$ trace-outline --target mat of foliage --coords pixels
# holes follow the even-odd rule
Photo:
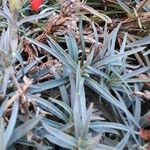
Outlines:
[[[39,1],[35,4],[33,1],[23,0],[2,0],[0,3],[0,150],[66,150],[64,149],[76,150],[150,150],[150,65],[150,0],[91,0],[87,1],[73,0],[51,0]]]

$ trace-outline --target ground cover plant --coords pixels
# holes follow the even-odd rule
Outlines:
[[[150,65],[150,61],[149,57],[150,53],[150,4],[149,0],[90,0],[86,1],[74,0],[2,0],[0,3],[0,150],[56,150],[64,150],[68,149],[73,150],[150,150]]]

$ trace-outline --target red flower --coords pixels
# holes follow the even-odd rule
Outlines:
[[[30,5],[31,3],[31,10],[36,12],[39,11],[41,5],[43,4],[44,0],[31,0]]]

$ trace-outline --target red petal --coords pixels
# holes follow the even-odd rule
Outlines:
[[[31,0],[30,5],[31,3],[31,10],[36,12],[39,11],[41,5],[43,4],[44,0]]]

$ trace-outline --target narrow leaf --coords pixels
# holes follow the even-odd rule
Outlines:
[[[65,143],[73,147],[77,146],[76,145],[76,139],[72,137],[69,135],[68,135],[57,129],[47,125],[48,124],[43,123],[44,128],[51,134],[59,139]]]
[[[6,129],[5,134],[5,145],[8,145],[10,139],[12,135],[16,122],[19,108],[19,102],[17,99],[14,103],[12,110],[11,116],[9,120],[9,123]]]
[[[15,129],[13,133],[9,143],[8,142],[8,146],[9,146],[18,140],[22,137],[24,136],[38,124],[38,122],[42,120],[43,116],[44,115],[40,115],[35,117],[34,118],[26,122],[20,126]]]

